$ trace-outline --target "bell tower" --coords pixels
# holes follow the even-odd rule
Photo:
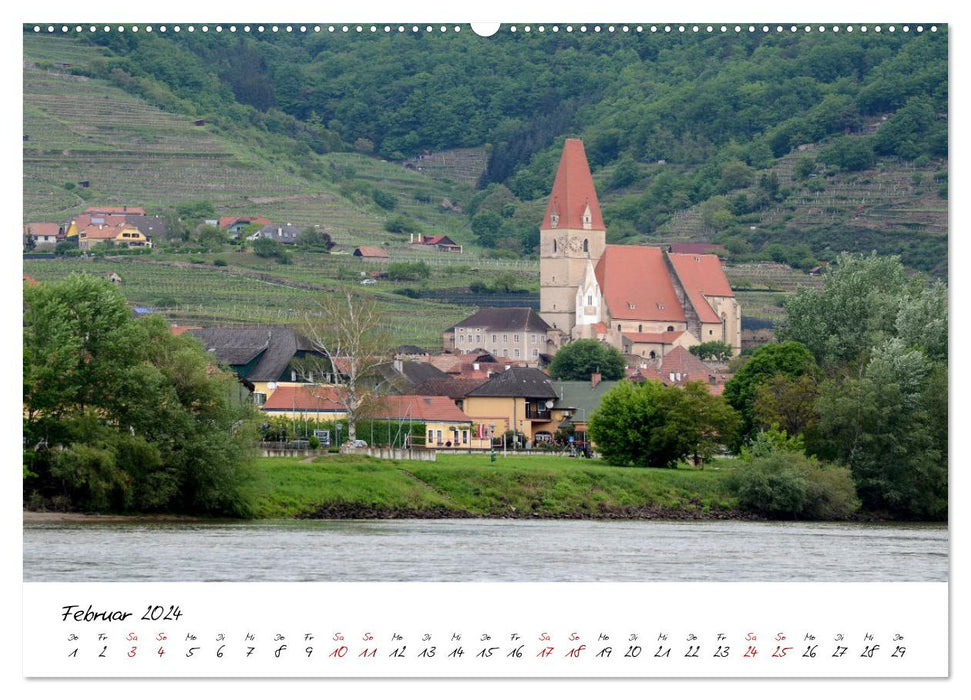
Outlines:
[[[604,250],[606,231],[582,141],[578,139],[566,139],[544,219],[540,227],[540,316],[561,334],[567,341],[576,322],[576,294],[589,260],[595,266]]]

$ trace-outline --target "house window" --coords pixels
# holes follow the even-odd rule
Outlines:
[[[260,392],[254,392],[252,396],[253,401],[256,406],[261,406],[265,403],[267,399],[267,394]]]
[[[538,349],[534,348],[532,351],[532,357],[535,358],[533,359],[538,358]]]
[[[503,348],[502,352],[502,356],[504,357],[508,357],[508,348]]]
[[[492,334],[492,342],[495,343],[497,342],[497,336],[496,334]]]
[[[518,343],[520,342],[520,338],[519,334],[514,334],[514,343]]]
[[[437,443],[439,445],[443,444],[443,435],[442,430],[438,430],[436,431]]]
[[[475,339],[476,344],[479,344],[481,341],[481,336],[478,334],[476,334]]]
[[[514,351],[514,356],[515,358],[519,358],[520,356],[520,350],[519,348],[515,348]]]
[[[508,334],[503,334],[502,341],[503,339],[503,343],[508,343]]]
[[[429,428],[428,433],[427,441],[429,445],[433,443],[434,437],[434,431],[430,429]]]
[[[537,338],[536,334],[531,334],[531,339],[530,343],[535,345],[537,342]]]
[[[460,335],[459,338],[459,343],[463,345],[465,340],[464,335]]]
[[[468,444],[468,439],[469,431],[467,430],[462,430],[462,444]]]

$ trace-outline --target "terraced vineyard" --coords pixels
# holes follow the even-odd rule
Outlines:
[[[446,233],[463,239],[464,216],[440,205],[470,187],[407,170],[403,166],[356,154],[330,154],[320,158],[332,177],[308,180],[292,172],[288,163],[262,156],[258,148],[230,140],[211,125],[196,126],[192,118],[164,112],[106,82],[71,73],[71,68],[99,59],[101,50],[48,36],[24,36],[23,157],[24,214],[27,221],[64,221],[91,204],[144,206],[150,210],[200,200],[210,200],[221,215],[261,216],[303,228],[318,224],[342,245],[404,243],[402,235],[388,233],[384,227],[388,217],[403,214],[415,219],[426,233]],[[338,193],[342,173],[352,175],[354,180],[395,195],[399,205],[391,212],[380,209],[365,194],[349,200]]]

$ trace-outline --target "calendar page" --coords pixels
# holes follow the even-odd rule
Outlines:
[[[165,23],[64,7],[8,25],[23,111],[23,315],[24,374],[23,427],[22,688],[41,697],[77,687],[152,694],[225,688],[245,696],[270,689],[443,693],[652,691],[813,694],[831,689],[908,696],[926,687],[949,695],[961,670],[960,631],[952,622],[948,369],[950,254],[949,52],[959,50],[941,8],[892,8],[841,21],[814,19],[810,10],[609,8],[612,12],[441,7],[423,13],[396,8],[168,11]],[[567,356],[583,346],[605,354],[574,372]]]

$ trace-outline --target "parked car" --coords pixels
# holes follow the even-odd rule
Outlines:
[[[375,280],[371,278],[369,278],[361,280],[360,284],[365,285],[372,285],[376,284],[376,280]]]
[[[363,440],[356,439],[356,440],[347,441],[344,445],[348,447],[359,448],[364,448],[368,447],[367,442]]]

